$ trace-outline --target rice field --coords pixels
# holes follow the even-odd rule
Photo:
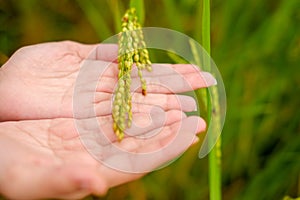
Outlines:
[[[249,1],[229,0],[225,1],[216,0],[210,1],[211,55],[222,74],[227,94],[227,113],[225,125],[222,134],[222,200],[273,200],[282,199],[286,200],[300,196],[300,38],[300,5],[299,0],[257,0]],[[129,5],[129,1],[111,0],[0,0],[0,66],[4,63],[14,51],[25,45],[50,41],[67,40],[73,40],[85,43],[98,43],[120,31],[121,17]],[[86,199],[95,199],[162,200],[166,199],[205,200],[210,197],[208,178],[209,169],[208,158],[198,159],[199,146],[194,146],[171,165],[161,170],[151,173],[142,179],[111,189],[105,197],[90,197]],[[201,43],[203,42],[202,0],[145,0],[143,12],[145,26],[170,28],[186,34]]]

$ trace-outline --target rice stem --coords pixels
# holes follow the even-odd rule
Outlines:
[[[221,138],[219,138],[215,146],[209,154],[209,186],[210,200],[221,200],[222,196],[221,185]],[[210,56],[211,51],[210,44],[211,40],[210,39],[210,0],[203,0],[202,26],[202,44],[204,48]],[[221,123],[219,118],[218,118],[218,114],[220,109],[218,99],[218,92],[216,87],[213,87],[211,90],[214,96],[216,97],[213,102],[210,101],[210,97],[208,89],[206,89],[207,105],[208,114],[207,112],[208,123],[208,127],[210,122],[211,117],[215,117],[219,120],[216,120],[217,124],[214,124],[212,134],[219,134],[217,133],[220,129],[220,125]],[[210,59],[206,59],[208,60],[204,60],[204,65],[205,63],[206,69],[210,69]],[[213,136],[209,138],[209,142],[213,142]]]

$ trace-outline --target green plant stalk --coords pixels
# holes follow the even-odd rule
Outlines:
[[[108,3],[108,4],[112,13],[113,13],[114,22],[114,26],[115,32],[120,32],[121,30],[121,20],[120,22],[121,17],[121,13],[125,12],[124,11],[123,6],[122,8],[122,4],[120,4],[119,0],[111,0],[106,2]]]
[[[178,2],[173,0],[162,0],[163,6],[166,10],[165,12],[164,10],[164,15],[166,15],[166,17],[169,23],[171,28],[177,30],[183,30],[183,21],[181,15],[179,15],[180,11],[178,8]]]
[[[221,139],[219,139],[216,144],[216,145],[209,154],[209,180],[210,200],[221,200],[222,196],[221,187]],[[220,120],[218,117],[219,109],[218,94],[217,87],[211,88],[212,94],[215,98],[213,102],[210,101],[210,97],[208,89],[206,90],[208,114],[207,113],[208,121],[208,127],[210,122],[211,117],[216,117],[216,122],[213,126],[212,134],[216,134],[221,131],[220,126]],[[202,44],[209,55],[211,51],[210,46],[210,0],[203,0],[202,27]],[[210,60],[204,60],[204,64],[205,64],[207,69],[210,69]],[[209,142],[213,142],[213,136],[208,138]]]
[[[77,0],[78,5],[79,5],[85,14],[88,20],[93,27],[95,31],[100,39],[104,39],[112,35],[112,31],[109,28],[107,24],[95,6],[92,2],[93,1],[89,1]],[[95,20],[96,19],[98,20]]]

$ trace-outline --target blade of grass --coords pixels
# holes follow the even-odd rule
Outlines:
[[[216,145],[209,154],[209,176],[210,200],[221,200],[221,140],[219,139],[216,144]],[[210,0],[203,0],[202,31],[202,45],[209,55],[211,50],[210,45]],[[210,95],[208,89],[206,90],[208,113],[208,126],[211,118],[211,112],[212,108],[216,111],[212,113],[214,117],[218,117],[219,109],[218,103],[218,98],[213,102],[210,101]],[[220,131],[219,124],[215,124],[211,134],[217,134],[217,131]],[[210,70],[210,60],[204,60],[204,65],[207,67],[205,68]],[[217,87],[212,88],[212,92],[214,96],[218,97]],[[213,142],[213,139],[209,139],[209,142]],[[219,120],[216,122],[219,123]]]
[[[124,13],[124,8],[123,10],[122,4],[120,4],[118,0],[107,0],[107,2],[109,6],[112,13],[113,13],[114,23],[115,32],[117,32],[117,33],[121,31],[121,13]]]
[[[216,138],[215,134],[218,134],[221,129],[220,109],[219,102],[219,96],[217,88],[210,88],[212,89],[200,90],[195,90],[196,97],[198,102],[203,102],[206,109],[202,111],[201,117],[205,118],[207,122],[207,127],[209,127],[213,116],[214,120],[214,124],[211,125],[211,129],[207,130],[208,142],[209,143],[207,148],[208,150],[212,148],[214,144]],[[212,150],[209,155],[209,181],[210,195],[211,193],[210,200],[221,200],[221,144],[220,137],[215,146]],[[194,40],[190,40],[190,44],[193,56],[194,56],[195,62],[198,66],[201,66],[201,62],[204,63],[204,60],[200,61],[200,54],[196,48],[194,48]],[[201,142],[205,138],[205,134],[199,136]],[[208,71],[207,63],[202,70]],[[207,59],[206,56],[202,56],[202,59]]]
[[[175,54],[170,51],[168,51],[167,54],[175,63],[187,63],[187,61],[182,58],[176,54]]]
[[[100,11],[93,5],[92,1],[89,1],[77,0],[78,5],[79,5],[85,14],[89,22],[90,22],[94,29],[100,39],[104,39],[112,35],[112,32],[109,28],[104,19],[100,14]]]
[[[170,28],[181,31],[183,30],[183,23],[182,18],[180,14],[180,10],[178,10],[177,2],[172,0],[163,0],[164,6],[164,13],[166,16],[171,27]]]
[[[210,48],[210,0],[203,0],[202,24],[202,45],[203,47],[207,52],[209,55],[211,51]],[[209,63],[204,63],[207,64]],[[208,65],[207,67],[209,67]]]

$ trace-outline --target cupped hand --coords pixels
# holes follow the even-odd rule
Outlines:
[[[98,80],[98,86],[94,95],[95,101],[93,106],[99,107],[99,104],[110,104],[111,96],[116,85],[118,72],[116,63],[112,63],[117,59],[117,45],[110,44],[90,45],[86,45],[70,41],[39,44],[26,47],[24,47],[17,51],[0,69],[0,90],[1,94],[0,101],[0,121],[12,120],[43,119],[50,119],[62,117],[73,117],[73,99],[74,89],[78,81],[76,81],[82,66],[88,65],[97,70],[103,71],[102,75]],[[205,87],[215,84],[214,78],[209,74],[204,72],[200,72],[197,68],[191,65],[181,65],[153,64],[153,72],[145,73],[147,84],[154,83],[148,87],[148,94],[146,98],[158,102],[165,104],[169,104],[169,99],[173,98],[169,93],[180,92],[187,90],[191,90],[196,88]],[[133,88],[140,84],[136,73],[133,71]],[[169,91],[162,95],[158,93],[162,88],[157,85],[163,85],[169,87]],[[144,99],[135,95],[133,101],[141,101]],[[88,91],[80,91],[84,93]],[[164,88],[164,91],[168,89]]]
[[[59,118],[61,119],[41,120],[31,120],[15,122],[4,122],[0,123],[0,158],[1,162],[0,171],[0,193],[11,199],[37,199],[48,198],[79,199],[89,194],[100,195],[104,195],[109,188],[139,178],[146,173],[128,173],[120,170],[109,165],[109,159],[119,159],[123,162],[128,162],[133,168],[136,166],[141,167],[137,160],[132,159],[126,160],[128,157],[122,153],[114,152],[110,152],[102,159],[98,159],[96,154],[92,155],[89,151],[95,148],[101,148],[101,146],[83,146],[83,136],[79,134],[76,128],[76,120],[68,118]],[[129,153],[142,154],[160,151],[160,156],[155,157],[152,162],[144,163],[149,171],[154,169],[166,162],[181,154],[188,146],[178,144],[168,147],[168,144],[172,142],[182,128],[187,131],[191,126],[195,126],[193,132],[182,132],[182,136],[187,137],[191,139],[189,145],[197,141],[195,133],[205,130],[205,122],[201,119],[197,117],[185,117],[181,122],[174,120],[167,119],[169,122],[162,127],[152,127],[158,130],[156,135],[147,139],[138,139],[134,137],[125,137],[122,142],[114,140],[112,133],[104,133],[112,142],[103,146],[108,147],[115,146]],[[172,117],[179,118],[182,113],[173,111]],[[96,119],[101,121],[101,118]]]
[[[113,97],[113,92],[117,82],[117,64],[113,62],[117,56],[117,45],[84,45],[73,42],[58,42],[35,45],[23,48],[16,52],[0,70],[0,86],[1,96],[0,119],[7,122],[0,123],[0,158],[1,162],[0,171],[0,192],[12,199],[66,198],[70,199],[81,198],[89,194],[104,194],[109,188],[135,179],[171,160],[182,153],[193,143],[197,141],[195,134],[205,130],[205,122],[199,117],[186,117],[185,112],[194,111],[197,107],[194,98],[176,94],[216,84],[215,80],[209,73],[201,72],[195,66],[187,65],[153,64],[153,72],[145,72],[144,76],[147,82],[147,95],[143,96],[139,88],[139,79],[134,69],[132,73],[132,92],[133,124],[131,128],[126,131],[127,135],[121,142],[117,140],[112,128],[113,122],[111,108]],[[147,155],[143,161],[136,159],[135,155]],[[7,120],[25,120],[12,122]]]

